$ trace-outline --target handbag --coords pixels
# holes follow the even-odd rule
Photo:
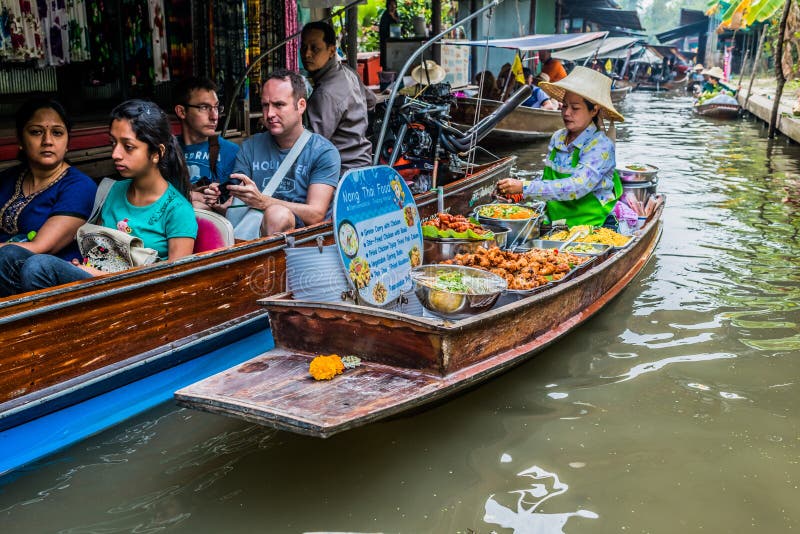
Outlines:
[[[246,204],[236,197],[226,212],[226,217],[234,227],[234,235],[236,239],[251,240],[259,238],[263,212],[254,208],[248,208]],[[304,130],[261,193],[267,196],[272,196],[280,183],[296,160],[311,137],[311,132]]]
[[[92,212],[87,222],[78,229],[76,239],[85,264],[109,273],[124,271],[134,267],[152,264],[158,260],[158,253],[155,249],[144,247],[141,239],[119,230],[93,224],[99,218],[102,206],[111,188],[116,181],[105,177],[98,187]]]
[[[77,242],[85,264],[108,273],[124,271],[134,267],[152,264],[158,260],[158,253],[155,249],[144,247],[142,240],[123,231],[89,223],[85,223],[77,230]]]

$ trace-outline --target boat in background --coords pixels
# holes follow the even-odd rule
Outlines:
[[[623,101],[632,90],[632,89],[630,86],[611,88],[611,99],[613,103],[617,104]]]
[[[522,362],[584,323],[627,287],[649,261],[662,233],[663,202],[633,240],[625,247],[590,264],[570,278],[524,298],[460,320],[432,318],[343,303],[323,303],[292,300],[289,293],[262,300],[269,313],[275,347],[264,354],[176,392],[175,397],[180,405],[310,436],[326,437],[438,401],[493,377]],[[315,356],[332,353],[358,356],[362,364],[331,380],[317,382],[309,376],[309,364]]]
[[[692,109],[695,114],[705,117],[720,119],[735,119],[739,117],[741,113],[741,106],[737,104],[717,103],[709,103],[705,104],[695,104]]]
[[[539,109],[522,106],[518,106],[504,118],[485,136],[484,141],[491,144],[506,143],[519,143],[550,138],[554,132],[563,127],[563,123],[560,111]],[[450,107],[451,124],[460,129],[468,129],[475,120],[476,116],[476,108],[480,109],[478,120],[484,119],[499,108],[503,103],[498,101],[470,98],[458,98]]]

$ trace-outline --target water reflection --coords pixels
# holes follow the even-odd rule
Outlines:
[[[517,477],[528,477],[536,481],[523,489],[510,491],[498,499],[504,500],[505,495],[516,495],[516,502],[508,506],[501,504],[492,493],[485,503],[485,514],[483,520],[488,523],[512,529],[515,534],[528,534],[545,532],[550,533],[563,533],[563,528],[571,517],[579,517],[591,519],[595,519],[599,517],[596,513],[586,510],[580,509],[574,512],[560,513],[549,513],[537,512],[538,508],[551,499],[567,492],[569,486],[561,481],[557,474],[544,470],[536,465],[517,473]]]

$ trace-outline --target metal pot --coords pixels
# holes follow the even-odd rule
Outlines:
[[[657,182],[657,174],[659,169],[652,165],[646,164],[633,163],[622,165],[616,169],[622,182]],[[637,167],[637,169],[631,169],[631,166]],[[639,167],[643,167],[645,169],[638,169]]]
[[[627,194],[633,194],[638,201],[642,203],[642,206],[645,206],[650,196],[655,195],[657,190],[657,182],[636,182],[632,183],[623,183],[623,192],[622,196],[623,200]]]
[[[508,228],[510,231],[507,237],[507,243],[503,245],[497,245],[504,248],[514,242],[520,244],[530,239],[534,239],[540,236],[540,232],[541,220],[546,206],[541,202],[531,206],[522,206],[533,210],[539,215],[529,219],[500,219],[481,216],[479,212],[481,208],[486,205],[476,207],[474,211],[474,215],[482,225],[499,225]],[[525,230],[527,224],[526,236],[519,236]]]
[[[425,309],[440,317],[448,319],[461,319],[481,313],[490,309],[494,306],[502,292],[507,289],[507,282],[501,277],[493,273],[479,269],[456,265],[422,265],[411,270],[411,277],[414,283],[415,294]],[[437,277],[446,272],[460,272],[479,282],[476,286],[477,292],[473,294],[452,292],[438,289],[432,287]]]
[[[424,245],[423,258],[426,263],[439,263],[454,258],[457,254],[474,253],[479,248],[489,248],[496,246],[503,248],[506,246],[509,229],[502,226],[484,224],[484,228],[491,230],[494,234],[494,238],[485,240],[471,239],[445,238],[424,238]]]

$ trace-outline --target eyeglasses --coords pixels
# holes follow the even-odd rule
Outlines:
[[[212,110],[219,114],[224,113],[224,106],[220,104],[216,105],[217,106],[212,106],[208,104],[184,104],[185,107],[190,108],[194,108],[199,110],[204,113],[209,114]]]

